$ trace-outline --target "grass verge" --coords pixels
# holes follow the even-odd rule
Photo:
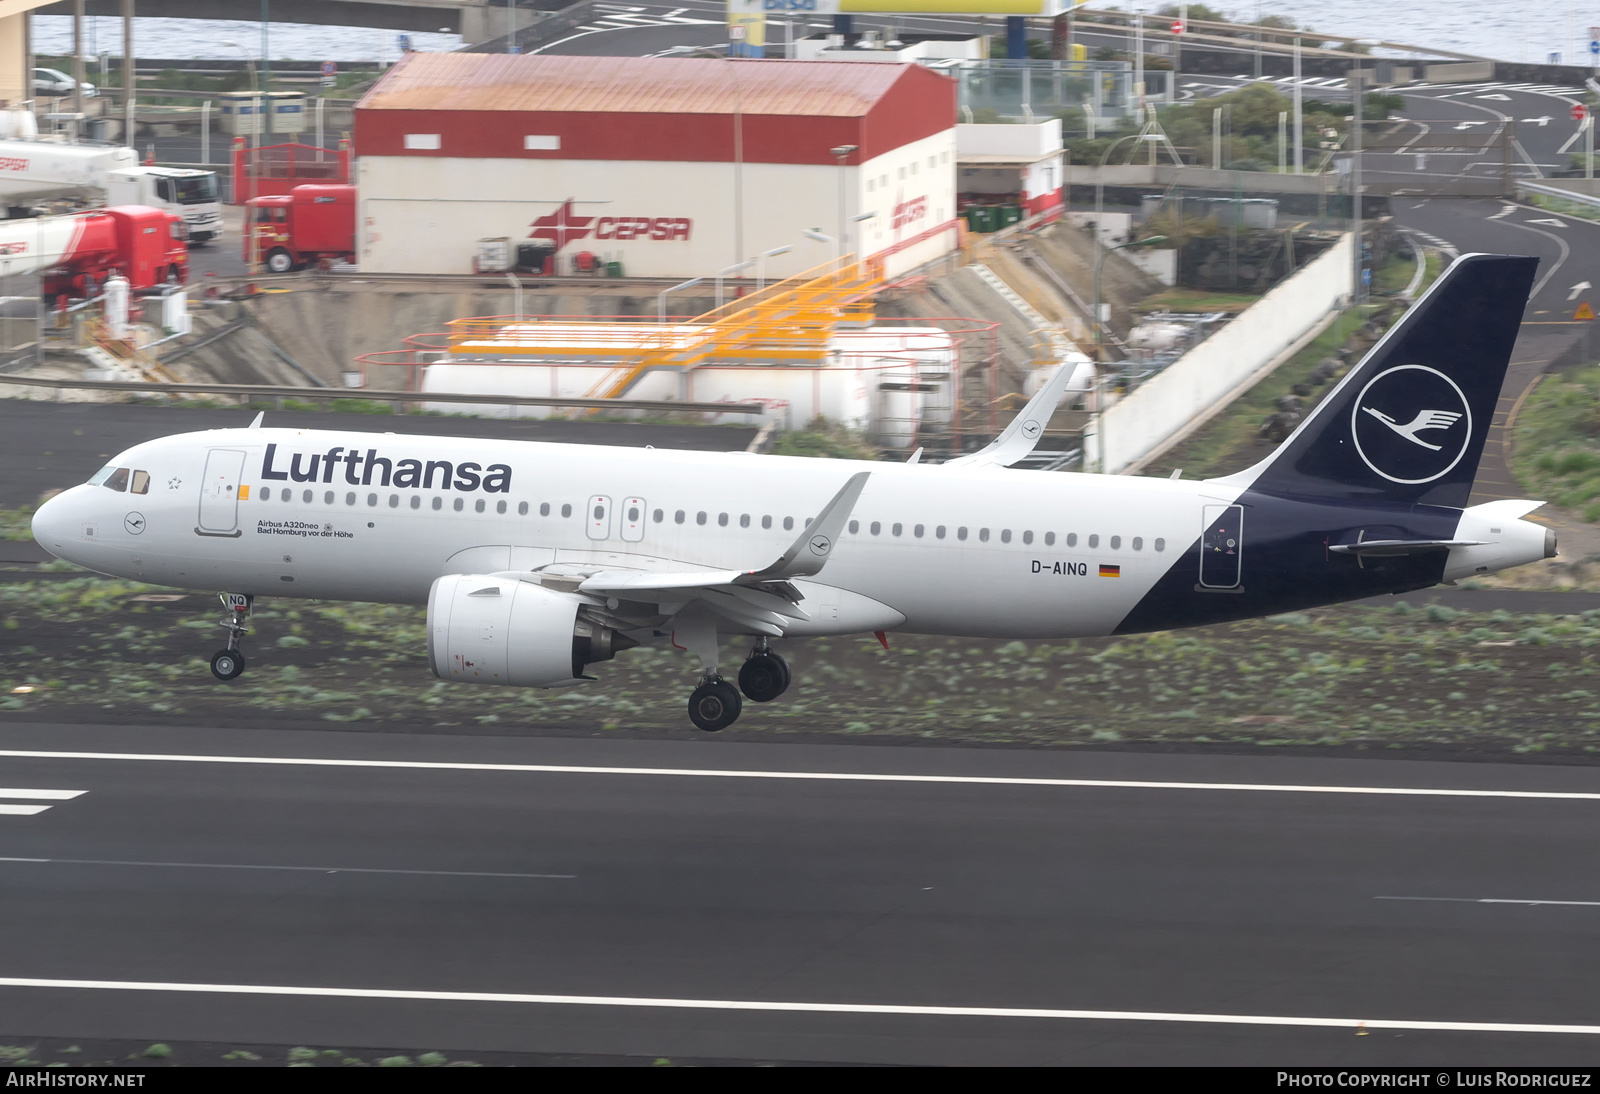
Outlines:
[[[1179,632],[1055,643],[895,636],[887,652],[871,637],[783,642],[796,682],[780,701],[746,707],[745,717],[723,736],[766,741],[793,735],[1055,746],[1124,742],[1517,752],[1600,753],[1600,612],[1566,616],[1460,612],[1440,605],[1416,609],[1402,600],[1385,607],[1344,606]],[[166,594],[129,582],[87,577],[0,585],[0,623],[8,653],[0,670],[0,716],[14,720],[278,726],[316,724],[416,732],[695,735],[682,706],[698,672],[691,659],[671,648],[641,647],[590,668],[599,683],[553,692],[450,684],[432,678],[426,665],[424,611],[405,606],[263,600],[245,650],[250,669],[230,685],[213,680],[205,662],[222,638],[211,596]],[[733,668],[745,651],[731,646],[724,653]]]

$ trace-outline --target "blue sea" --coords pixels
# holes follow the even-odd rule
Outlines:
[[[1509,61],[1545,62],[1558,53],[1564,63],[1586,63],[1591,25],[1600,31],[1600,6],[1547,0],[1335,0],[1223,0],[1209,4],[1233,19],[1252,22],[1265,15],[1276,15],[1317,30],[1425,46]],[[137,54],[148,57],[209,59],[247,54],[258,60],[263,54],[261,23],[240,21],[137,18],[135,27]],[[275,59],[394,62],[401,54],[399,35],[390,30],[270,23],[266,51]],[[63,55],[71,52],[71,18],[67,16],[34,16],[36,48],[39,53]],[[121,20],[116,17],[86,18],[85,54],[121,55]],[[421,33],[411,35],[413,48],[429,51],[457,49],[463,41],[455,34]],[[1154,14],[1166,1],[1121,2],[1112,6]]]

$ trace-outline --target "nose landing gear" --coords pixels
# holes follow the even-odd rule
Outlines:
[[[239,647],[243,636],[248,633],[246,621],[253,604],[253,596],[248,594],[225,593],[220,596],[227,614],[220,624],[229,631],[227,647],[213,654],[210,660],[211,671],[216,678],[223,681],[230,681],[241,675],[245,668],[245,660]]]

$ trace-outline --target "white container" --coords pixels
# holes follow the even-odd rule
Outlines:
[[[870,434],[881,445],[898,448],[910,446],[924,427],[947,427],[952,420],[959,353],[950,333],[935,327],[883,327],[835,332],[827,358],[814,365],[720,362],[683,370],[664,368],[643,374],[619,400],[619,409],[630,401],[763,403],[784,429],[801,429],[818,417]],[[446,359],[423,368],[421,391],[570,398],[596,397],[630,371],[627,353],[661,345],[687,345],[699,332],[692,325],[539,323],[508,326],[498,335],[461,344]],[[426,403],[427,410],[499,417],[546,417],[570,413],[561,407]],[[561,348],[564,356],[559,361],[537,354],[540,347]],[[726,422],[745,422],[749,415],[726,415]],[[584,339],[590,339],[591,360],[583,358]]]
[[[476,245],[473,267],[475,273],[502,273],[510,269],[512,264],[512,245],[510,237],[491,237],[479,239]]]
[[[107,329],[112,336],[119,339],[127,337],[129,330],[129,311],[130,291],[129,282],[120,275],[113,275],[107,279],[103,287],[103,308]]]

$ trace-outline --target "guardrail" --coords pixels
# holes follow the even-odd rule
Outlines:
[[[1592,196],[1553,186],[1527,182],[1519,179],[1516,183],[1516,190],[1520,193],[1524,191],[1528,192],[1572,201],[1576,203],[1594,206],[1600,206],[1600,197]]]
[[[278,399],[360,399],[396,403],[443,403],[508,406],[541,406],[598,410],[708,413],[763,416],[768,409],[760,403],[740,403],[621,400],[597,398],[564,398],[487,394],[300,387],[269,385],[162,383],[32,378],[0,374],[0,385],[119,392],[150,395],[206,394]]]

